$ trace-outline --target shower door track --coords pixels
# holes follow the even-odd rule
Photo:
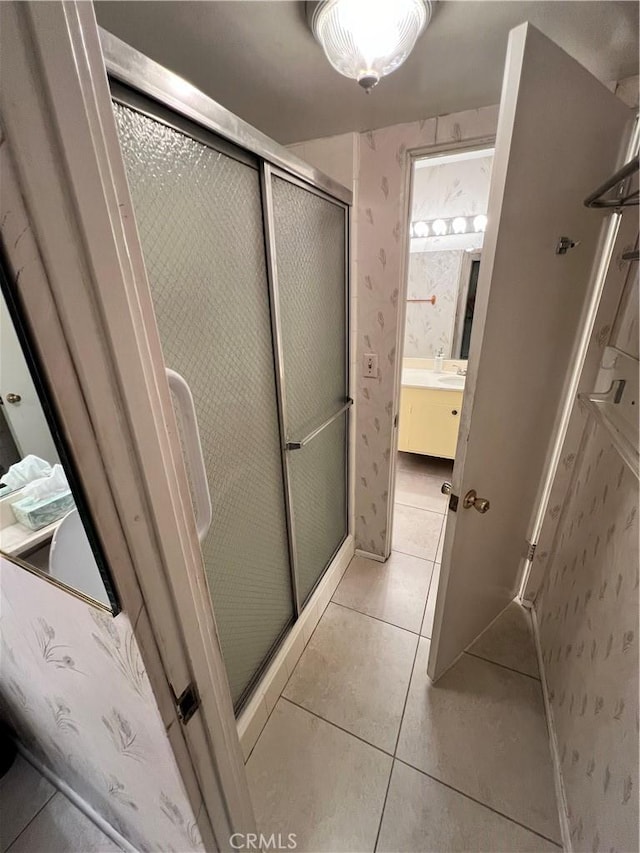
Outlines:
[[[324,191],[331,199],[337,199],[347,205],[352,205],[352,192],[320,171],[311,166],[207,96],[190,83],[149,58],[104,29],[99,28],[100,41],[105,64],[109,77],[126,85],[243,149],[303,180],[307,189],[317,188]]]

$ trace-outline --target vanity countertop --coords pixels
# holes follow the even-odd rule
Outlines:
[[[17,522],[0,529],[0,549],[6,556],[19,556],[52,539],[54,533],[60,522],[59,520],[53,523],[34,531]]]
[[[450,371],[437,372],[431,369],[405,367],[402,371],[401,383],[402,387],[419,388],[426,388],[440,390],[450,390],[463,391],[466,377]]]

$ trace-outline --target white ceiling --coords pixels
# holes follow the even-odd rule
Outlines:
[[[183,76],[227,108],[283,144],[350,131],[360,131],[490,104],[498,102],[509,29],[528,20],[557,42],[605,82],[638,74],[638,3],[633,0],[586,0],[539,0],[525,3],[518,0],[442,0],[436,3],[432,21],[404,66],[387,78],[370,94],[331,68],[306,25],[304,3],[285,0],[212,0],[197,3],[190,0],[99,0],[95,4],[98,23],[160,63]]]

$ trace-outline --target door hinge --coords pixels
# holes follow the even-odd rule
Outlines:
[[[200,698],[195,684],[191,681],[182,693],[175,701],[179,719],[184,725],[188,722],[200,706]]]
[[[535,555],[537,544],[533,544],[527,541],[526,544],[527,548],[526,557],[529,561],[532,561]]]
[[[393,424],[393,428],[396,428],[398,425],[398,414],[396,413],[394,417]]]
[[[457,512],[459,497],[451,492],[449,500],[449,509],[454,512]]]

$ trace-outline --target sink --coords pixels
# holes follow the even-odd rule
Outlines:
[[[444,386],[451,388],[463,388],[465,384],[465,376],[453,375],[447,376],[442,376],[437,379],[438,383]]]

